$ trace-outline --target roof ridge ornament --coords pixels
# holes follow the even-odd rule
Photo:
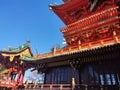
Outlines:
[[[26,48],[27,47],[29,47],[30,40],[26,40],[26,43],[21,45],[16,48],[14,48],[11,46],[8,47],[8,51],[13,52],[19,51]]]

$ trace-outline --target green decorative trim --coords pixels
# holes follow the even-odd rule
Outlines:
[[[32,60],[36,60],[34,59],[36,58],[28,55],[22,55],[24,56],[20,59],[28,60],[28,61]]]
[[[22,45],[17,48],[15,48],[9,47],[8,51],[13,52],[17,52],[26,48],[29,47],[29,42],[26,42],[26,43]]]

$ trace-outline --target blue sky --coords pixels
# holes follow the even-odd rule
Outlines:
[[[63,22],[59,19],[57,15],[54,14],[54,12],[50,11],[48,5],[51,4],[55,4],[55,3],[59,4],[63,3],[62,0],[0,0],[0,50],[4,49],[8,49],[8,46],[17,47],[20,45],[24,44],[26,41],[26,40],[30,40],[31,41],[30,46],[33,53],[35,56],[36,50],[41,54],[41,53],[45,53],[51,50],[52,47],[58,44],[62,45],[63,38],[62,34],[59,30],[59,28],[64,26]],[[25,81],[26,79],[26,78],[29,74],[31,72],[27,71],[25,75]]]
[[[24,44],[26,41],[26,40],[30,40],[31,41],[30,46],[33,53],[34,54],[36,53],[36,49],[41,55],[41,53],[45,53],[51,50],[51,48],[57,44],[59,44],[62,46],[63,37],[61,31],[60,33],[59,28],[64,26],[63,22],[62,22],[56,14],[53,13],[55,12],[50,11],[48,5],[51,4],[55,4],[55,3],[59,4],[63,3],[62,0],[0,0],[0,50],[4,49],[8,49],[8,46],[17,47],[20,45]]]

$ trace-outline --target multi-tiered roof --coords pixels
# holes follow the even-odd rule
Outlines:
[[[13,48],[9,48],[9,51],[1,51],[0,54],[0,63],[1,63],[8,68],[11,68],[7,71],[12,72],[11,66],[15,67],[15,71],[13,67],[13,69],[16,73],[16,68],[18,74],[23,76],[21,82],[19,77],[18,76],[18,81],[20,81],[20,83],[23,81],[24,75],[24,71],[25,70],[30,67],[34,67],[33,68],[38,70],[38,72],[44,72],[46,71],[48,67],[55,67],[67,65],[71,65],[73,68],[77,69],[81,66],[80,65],[86,62],[91,62],[103,60],[112,60],[118,58],[119,58],[119,54],[120,46],[119,41],[120,43],[120,24],[119,19],[120,21],[119,14],[119,9],[118,4],[119,6],[119,0],[63,0],[64,4],[60,5],[56,5],[54,6],[50,5],[50,7],[60,18],[65,24],[66,26],[62,27],[60,30],[63,34],[64,37],[67,44],[66,47],[59,49],[54,48],[53,51],[43,54],[37,54],[34,58],[29,47],[25,45],[15,49]],[[23,71],[22,69],[23,67],[25,69]]]
[[[60,5],[51,6],[50,4],[50,8],[57,14],[57,17],[58,15],[60,19],[67,25],[76,22],[74,21],[79,21],[77,20],[83,17],[83,15],[84,15],[88,13],[89,11],[90,6],[89,1],[90,0],[64,0],[64,4]]]
[[[117,0],[116,1],[112,0],[105,0],[107,1],[99,0],[94,0],[94,3],[93,0],[89,1],[90,0],[67,0],[64,4],[60,5],[52,6],[49,7],[61,18],[61,20],[67,25],[63,27],[59,30],[62,32],[67,44],[70,46],[75,46],[79,44],[80,45],[83,47],[86,45],[88,45],[87,47],[91,46],[91,44],[102,43],[100,44],[114,42],[113,38],[116,38],[114,39],[118,40],[120,32],[119,31],[119,23],[118,10],[118,6],[116,6]],[[116,30],[111,29],[113,28],[116,28]],[[97,6],[98,4],[99,6],[99,7]],[[116,37],[117,35],[117,39]],[[111,42],[108,42],[109,41]]]

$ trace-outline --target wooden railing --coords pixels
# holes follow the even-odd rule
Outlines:
[[[41,85],[37,84],[39,85],[29,84],[28,86],[24,87],[24,90],[32,90],[30,89],[35,90],[71,90],[71,85],[69,84],[43,84]]]
[[[0,86],[0,90],[120,90],[120,85],[94,85],[80,84],[76,84],[74,88],[73,88],[71,84],[27,84],[29,85],[24,86],[26,85],[20,86],[17,87],[17,88],[6,86]]]
[[[0,81],[0,87],[9,87],[14,88],[16,84],[16,82],[6,81]],[[2,90],[1,88],[0,90]]]
[[[81,45],[82,44],[80,44],[73,46],[66,47],[61,49],[57,50],[56,49],[51,52],[46,53],[42,54],[40,54],[36,55],[36,58],[41,59],[46,58],[53,57],[61,55],[68,54],[75,52],[79,52],[85,50],[94,49],[92,48],[102,47],[108,45],[115,44],[116,43],[120,43],[120,35],[117,36],[105,39],[95,42],[86,43]]]
[[[94,85],[80,84],[76,85],[73,89],[71,85],[72,84],[45,84],[39,85],[39,84],[35,86],[32,84],[30,84],[26,87],[22,87],[22,90],[120,90],[120,85]],[[18,90],[21,90],[20,86]]]
[[[70,37],[70,40],[66,40],[66,41],[68,45],[67,47],[57,50],[55,49],[51,52],[46,53],[44,54],[40,54],[36,55],[36,58],[40,59],[52,57],[62,55],[71,53],[76,52],[82,51],[88,49],[86,50],[98,47],[102,47],[107,45],[115,43],[119,43],[120,39],[120,33],[116,33],[113,29],[113,31],[108,29],[112,28],[111,27],[111,26],[115,26],[115,29],[117,26],[117,32],[120,32],[120,22],[119,24],[120,17],[119,19],[118,14],[117,7],[116,6],[109,9],[93,13],[93,14],[88,17],[86,17],[72,24],[66,26],[62,28],[61,27],[61,32],[64,34],[65,38],[68,37]],[[96,35],[100,35],[98,37],[94,36]],[[78,36],[76,36],[72,35],[74,34]],[[71,40],[71,36],[73,36],[72,38]],[[72,40],[73,39],[75,40]]]
[[[60,29],[63,34],[67,44],[70,45],[72,45],[74,41],[76,44],[78,41],[78,40],[82,42],[80,43],[84,43],[81,41],[86,41],[82,39],[87,38],[89,37],[87,36],[93,35],[95,32],[104,31],[109,28],[109,26],[113,25],[117,25],[117,24],[120,25],[120,24],[118,24],[120,19],[120,17],[118,17],[118,13],[117,8],[119,8],[115,6],[115,7],[110,8],[102,11],[96,12],[94,14],[90,15],[89,16],[79,20],[76,22],[68,25]]]
[[[86,27],[90,26],[90,25],[95,23],[101,21],[108,19],[110,19],[110,18],[118,15],[117,8],[119,7],[114,6],[116,7],[113,7],[109,9],[96,12],[90,15],[85,17],[86,18],[81,19],[76,22],[73,23],[61,28],[60,29],[61,32],[65,34],[63,35],[65,35],[73,31],[74,29],[74,31],[78,29],[80,29],[81,31],[82,28],[88,26]]]

